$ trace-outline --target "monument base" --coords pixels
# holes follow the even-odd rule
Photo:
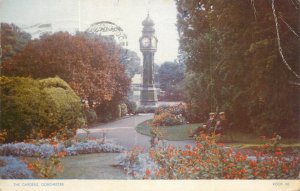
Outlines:
[[[140,104],[138,110],[142,112],[150,112],[150,113],[155,111],[155,110],[158,106],[158,101],[157,97],[156,88],[155,89],[154,85],[149,85],[147,86],[143,86],[141,90]]]
[[[154,85],[150,85],[146,86],[143,86],[141,90],[141,95],[140,104],[144,106],[156,106],[158,101],[156,91],[156,87],[155,89]]]

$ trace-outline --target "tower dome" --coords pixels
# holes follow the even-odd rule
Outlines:
[[[144,26],[153,26],[154,24],[154,22],[150,17],[148,12],[147,18],[142,22],[143,27]]]

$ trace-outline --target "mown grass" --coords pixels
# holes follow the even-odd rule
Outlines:
[[[234,147],[241,148],[256,148],[267,142],[255,134],[240,132],[233,130],[228,129],[225,133],[221,135],[220,142],[224,143],[229,144]],[[161,131],[164,139],[172,141],[190,140],[194,138],[189,137],[190,133],[195,130],[203,124],[198,123],[196,124],[189,124],[173,126],[160,126]],[[280,143],[281,143],[281,147],[286,148],[300,148],[300,140],[295,138],[283,138]],[[145,135],[150,136],[150,124],[152,120],[148,120],[143,122],[136,127],[136,131],[141,134]]]
[[[163,137],[163,139],[174,141],[176,141],[192,139],[193,138],[189,137],[191,131],[193,131],[197,129],[201,124],[184,124],[186,125],[167,126],[161,126],[159,127],[161,130]],[[148,120],[141,123],[136,127],[136,131],[141,134],[145,135],[150,136],[150,129],[149,122],[150,124],[152,120]]]

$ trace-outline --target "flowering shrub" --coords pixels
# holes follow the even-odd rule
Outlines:
[[[152,124],[154,126],[169,126],[185,124],[186,122],[184,115],[185,115],[185,106],[182,104],[180,104],[176,106],[161,106],[156,109]]]
[[[300,169],[299,162],[299,157],[290,156],[286,157],[279,147],[276,147],[275,151],[271,155],[270,152],[266,153],[265,150],[242,153],[238,151],[234,151],[230,148],[224,147],[224,145],[215,142],[218,137],[202,134],[196,138],[195,146],[186,145],[185,149],[178,149],[171,146],[157,148],[153,148],[149,151],[149,155],[152,160],[159,168],[151,168],[148,166],[144,166],[143,169],[149,169],[141,175],[135,177],[137,178],[144,177],[148,178],[167,179],[293,179],[298,178]],[[131,161],[139,161],[139,154],[136,154],[131,157]],[[264,147],[263,149],[268,149]],[[140,172],[141,170],[136,171]]]
[[[0,169],[0,178],[3,179],[30,179],[34,177],[32,177],[32,173],[29,169],[28,171],[26,164],[20,161],[13,157],[9,156],[10,157],[5,157],[1,156],[0,159],[0,164],[1,162]]]
[[[159,107],[155,110],[155,115],[158,115],[164,112],[168,112],[175,115],[180,115],[180,114],[184,116],[185,116],[186,111],[186,107],[185,104],[180,103],[182,104],[172,106],[164,105],[163,105]]]
[[[154,126],[170,126],[183,124],[183,119],[182,121],[180,117],[175,115],[168,112],[164,112],[162,113],[158,114],[160,115],[155,115],[153,119],[152,124]]]
[[[32,171],[33,171],[34,176],[38,178],[52,178],[56,176],[57,172],[61,172],[63,171],[63,167],[61,163],[60,158],[64,157],[66,153],[64,152],[60,152],[58,153],[53,155],[46,159],[37,158],[33,161],[29,162],[28,160],[24,159],[23,158],[23,162],[27,163],[27,168]]]

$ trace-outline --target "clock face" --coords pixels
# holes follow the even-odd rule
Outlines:
[[[142,39],[142,43],[143,47],[148,47],[150,45],[150,41],[149,38],[146,37]]]

